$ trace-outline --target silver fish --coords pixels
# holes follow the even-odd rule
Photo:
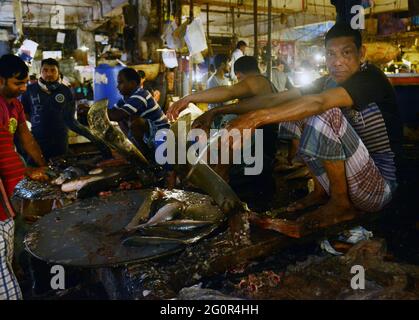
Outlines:
[[[95,168],[97,169],[93,169],[88,172],[89,175],[97,175],[103,173],[103,169],[101,168]]]
[[[167,230],[174,231],[191,231],[202,228],[207,227],[213,224],[213,222],[207,221],[185,220],[173,220],[171,221],[167,221],[156,224],[150,227],[157,227],[166,228]]]
[[[57,185],[61,185],[65,183],[66,181],[74,179],[79,178],[86,175],[85,171],[81,169],[76,167],[71,166],[67,168],[59,175],[59,177],[52,181],[51,182],[52,184]]]
[[[174,200],[174,201],[167,204],[158,210],[157,213],[144,224],[138,226],[137,228],[142,228],[155,225],[172,220],[175,216],[179,215],[185,208],[184,204],[180,201]]]
[[[123,240],[122,243],[125,246],[145,247],[156,246],[164,246],[168,245],[171,246],[175,246],[187,244],[188,243],[183,240],[179,239],[174,239],[161,237],[139,236],[132,236]]]
[[[146,198],[134,216],[131,220],[125,227],[125,231],[128,231],[135,230],[140,222],[145,220],[149,215],[151,208],[152,204],[157,200],[163,198],[164,194],[161,190],[157,189],[156,189]]]
[[[82,177],[76,180],[71,181],[63,184],[61,187],[61,191],[64,192],[68,193],[69,192],[78,191],[89,183],[101,180],[106,178],[110,178],[118,175],[118,172],[116,172],[106,175],[102,175],[90,176]]]

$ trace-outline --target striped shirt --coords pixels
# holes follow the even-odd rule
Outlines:
[[[396,181],[396,171],[397,155],[399,154],[402,137],[402,126],[398,110],[395,92],[391,84],[383,72],[378,68],[371,64],[364,64],[359,71],[341,85],[348,93],[351,97],[354,103],[354,108],[342,108],[342,111],[348,121],[355,130],[366,147],[385,180]],[[316,94],[335,86],[330,84],[330,78],[326,76],[317,80],[309,87],[302,90],[302,94]]]
[[[170,128],[170,125],[166,116],[162,109],[149,92],[145,89],[139,88],[129,98],[119,100],[115,107],[117,109],[119,109],[125,112],[131,116],[138,116],[145,119],[149,121],[149,123],[155,131],[165,128]]]
[[[385,74],[377,67],[371,64],[364,64],[359,72],[341,85],[349,94],[354,102],[355,107],[351,109],[350,113],[344,112],[349,121],[356,131],[367,148],[376,165],[385,179],[392,181],[397,180],[396,175],[396,170],[397,156],[400,152],[400,148],[402,139],[402,125],[399,114],[395,92],[391,84]]]

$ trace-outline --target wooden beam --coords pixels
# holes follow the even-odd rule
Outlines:
[[[195,4],[200,5],[209,4],[213,7],[220,7],[227,8],[234,7],[234,8],[243,10],[252,11],[253,9],[253,5],[239,5],[236,3],[232,3],[220,1],[198,0],[194,0]],[[294,13],[297,11],[293,10],[284,8],[273,8],[272,13]],[[266,7],[259,6],[257,7],[259,12],[265,12],[267,13],[268,11]],[[185,0],[181,1],[185,4],[189,4],[187,0]]]

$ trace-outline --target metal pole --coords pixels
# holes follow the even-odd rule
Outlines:
[[[233,37],[235,40],[236,36],[236,31],[235,16],[235,11],[234,7],[232,7],[230,8],[231,12],[232,20],[232,25]]]
[[[207,14],[207,37],[209,41],[210,38],[210,16],[209,3],[206,4]]]
[[[207,23],[207,32],[208,50],[208,58],[207,56],[208,61],[207,65],[208,73],[209,75],[210,68],[212,51],[211,48],[210,31],[210,16],[209,3],[206,4],[207,13],[206,11]]]
[[[192,93],[193,85],[194,63],[193,65],[193,62],[192,55],[190,55],[189,58],[189,84],[188,93],[190,94]],[[194,7],[193,0],[190,0],[190,18],[189,16],[190,24],[194,19]]]
[[[253,6],[254,24],[254,56],[257,60],[258,56],[258,7],[257,0],[254,0],[253,2]]]
[[[183,68],[183,57],[181,52],[179,55],[179,66],[177,70],[177,78],[176,76],[177,81],[176,85],[177,89],[177,94],[179,97],[183,97],[184,93],[183,92],[184,75]],[[181,0],[177,0],[176,3],[176,11],[177,9],[176,15],[178,19],[179,23],[179,27],[182,23],[182,13]]]
[[[268,0],[268,32],[267,57],[268,61],[267,62],[267,76],[270,81],[272,77],[272,0]]]

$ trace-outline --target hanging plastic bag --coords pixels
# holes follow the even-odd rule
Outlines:
[[[208,48],[205,33],[203,25],[200,19],[194,19],[191,24],[189,24],[187,28],[185,37],[185,41],[188,47],[191,56],[192,55],[202,52]]]

